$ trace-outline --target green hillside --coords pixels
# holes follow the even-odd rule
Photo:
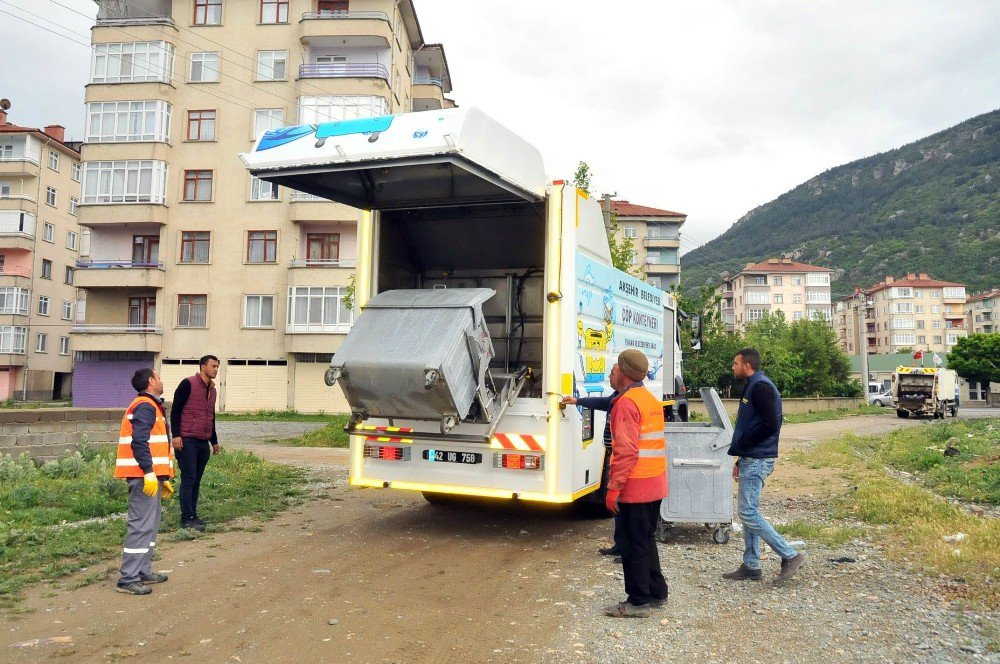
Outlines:
[[[770,202],[752,210],[719,237],[682,257],[683,287],[689,292],[709,281],[717,283],[722,270],[735,272],[747,263],[781,254],[793,256],[797,260],[838,270],[834,294],[849,293],[856,286],[870,286],[890,274],[897,276],[910,272],[926,272],[932,277],[966,284],[970,293],[1000,285],[1000,109],[974,118],[909,145],[828,170]]]

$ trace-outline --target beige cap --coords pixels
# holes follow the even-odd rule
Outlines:
[[[620,354],[617,361],[619,368],[624,375],[630,379],[635,381],[640,382],[646,379],[649,366],[648,360],[644,354],[640,351],[635,349],[627,349]]]

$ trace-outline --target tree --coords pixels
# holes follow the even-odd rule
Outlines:
[[[1000,333],[979,333],[960,338],[954,348],[947,356],[948,367],[956,371],[964,380],[985,383],[987,387],[987,404],[990,398],[989,392],[990,382],[1000,382]]]
[[[591,195],[591,182],[592,176],[589,165],[585,161],[580,161],[573,177],[573,184],[578,188],[584,191],[589,195]]]

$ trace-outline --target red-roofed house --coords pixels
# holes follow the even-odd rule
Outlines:
[[[617,215],[618,229],[617,235],[619,239],[628,238],[632,240],[634,249],[633,262],[640,270],[644,278],[653,286],[666,290],[671,286],[679,284],[680,274],[679,252],[680,242],[680,228],[685,223],[687,214],[635,204],[624,200],[618,200],[611,203],[613,212]]]
[[[768,315],[781,311],[787,320],[816,319],[831,320],[830,289],[832,270],[779,257],[756,263],[749,263],[735,275],[725,278],[717,290],[721,298],[720,306],[722,318],[727,331],[744,330],[748,324]]]
[[[63,126],[53,125],[42,128],[28,127],[8,122],[9,101],[0,105],[0,400],[9,398],[46,400],[69,397],[72,367],[70,335],[76,299],[73,277],[81,234],[75,215],[80,193],[80,154],[74,144],[66,143]]]
[[[968,330],[966,322],[966,292],[963,284],[933,279],[925,273],[909,273],[899,280],[890,276],[865,291],[859,291],[837,303],[835,324],[842,349],[849,354],[857,353],[861,344],[857,343],[858,323],[855,312],[865,309],[864,331],[865,345],[869,353],[884,354],[922,350],[926,352],[948,352]]]
[[[1000,289],[993,289],[968,297],[966,304],[966,316],[970,334],[985,333],[1000,333],[1000,293]]]

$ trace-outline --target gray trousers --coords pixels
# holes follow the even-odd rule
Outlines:
[[[152,561],[161,518],[162,479],[156,493],[152,498],[143,494],[143,478],[128,478],[129,501],[126,524],[127,528],[119,580],[122,585],[137,582],[152,573]]]

